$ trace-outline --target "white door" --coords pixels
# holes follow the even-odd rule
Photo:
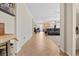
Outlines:
[[[60,7],[60,12],[61,26],[60,24],[61,28],[61,31],[60,29],[61,35],[61,49],[69,55],[77,55],[75,54],[76,52],[75,53],[76,47],[76,35],[75,31],[76,25],[76,4],[66,3],[65,4],[61,4]]]

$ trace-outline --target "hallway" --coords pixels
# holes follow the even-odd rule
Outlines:
[[[37,34],[33,33],[33,35],[30,40],[27,41],[17,55],[22,56],[58,56],[60,51],[59,50],[55,43],[49,39],[45,36],[44,32],[39,32],[41,33],[35,33]]]

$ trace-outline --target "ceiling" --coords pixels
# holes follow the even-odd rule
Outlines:
[[[33,21],[37,23],[41,23],[46,21],[57,20],[59,21],[60,19],[60,4],[56,3],[27,3],[27,5],[30,11],[34,18],[33,17]]]

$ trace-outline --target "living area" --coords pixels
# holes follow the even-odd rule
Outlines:
[[[44,32],[47,38],[50,40],[54,41],[56,45],[60,48],[60,4],[52,4],[46,3],[48,4],[39,3],[41,4],[28,4],[28,7],[30,11],[34,17],[32,20],[32,25],[33,23],[32,28],[33,26],[33,31],[36,33]],[[34,7],[35,7],[35,8],[34,9]]]

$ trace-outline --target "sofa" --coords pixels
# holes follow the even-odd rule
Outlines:
[[[48,28],[47,30],[47,34],[50,35],[60,35],[60,28]]]

